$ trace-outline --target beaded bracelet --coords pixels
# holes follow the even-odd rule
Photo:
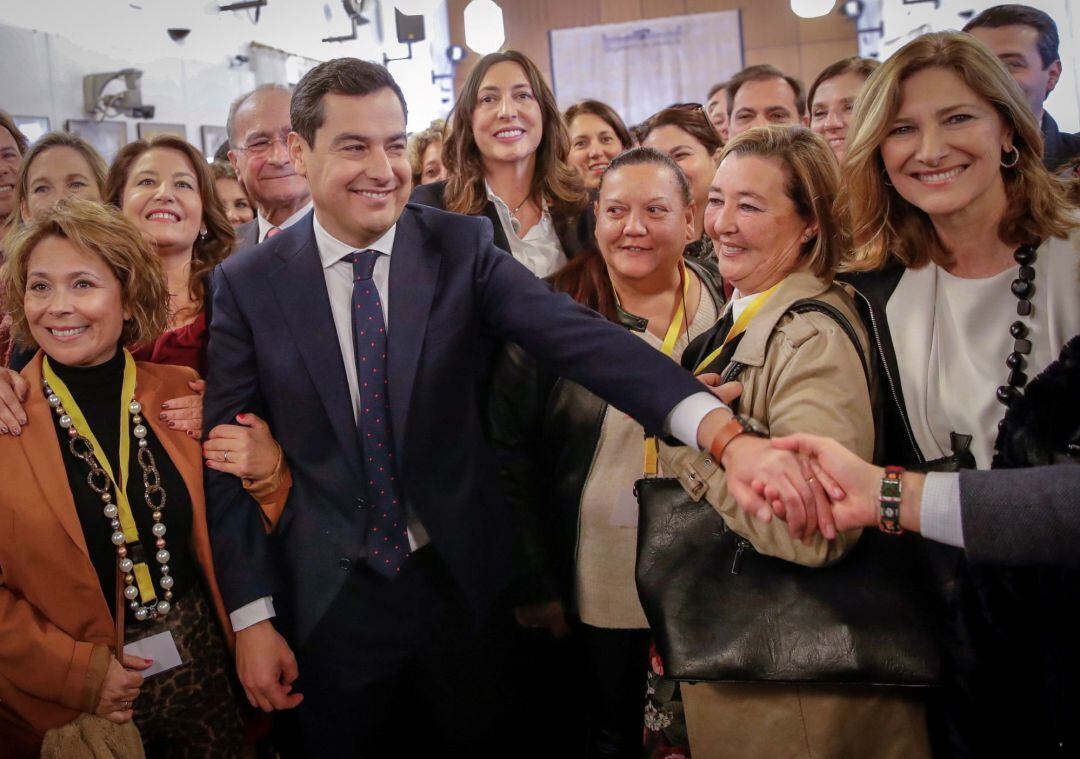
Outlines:
[[[892,535],[900,535],[903,531],[900,522],[900,510],[902,491],[902,475],[905,471],[903,467],[888,466],[882,479],[879,499],[880,505],[880,514],[879,527],[882,532]]]

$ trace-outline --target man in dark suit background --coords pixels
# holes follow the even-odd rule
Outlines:
[[[233,255],[216,271],[205,416],[208,428],[251,410],[267,417],[292,470],[294,488],[272,536],[266,535],[263,516],[237,479],[214,471],[207,474],[208,511],[218,579],[237,634],[237,667],[250,701],[266,710],[296,708],[304,754],[318,757],[487,750],[484,737],[500,732],[488,615],[507,580],[514,527],[497,490],[494,461],[483,431],[486,384],[493,352],[504,338],[519,342],[551,370],[579,382],[640,420],[647,430],[704,447],[731,431],[732,414],[688,374],[637,338],[551,290],[492,242],[492,226],[485,220],[406,204],[411,187],[402,93],[385,68],[350,58],[320,64],[305,76],[293,95],[289,144],[292,163],[310,182],[315,211],[257,248]],[[813,499],[795,457],[745,433],[734,438],[721,457],[733,492],[751,493],[751,479],[765,471],[785,481],[785,498]],[[270,621],[287,606],[286,641]]]
[[[1080,135],[1061,132],[1055,120],[1044,108],[1044,101],[1055,88],[1062,73],[1062,65],[1059,53],[1059,33],[1054,20],[1045,12],[1029,6],[1017,4],[1006,4],[989,8],[975,16],[965,25],[964,30],[983,42],[1002,62],[1021,88],[1044,137],[1044,165],[1051,170],[1056,170],[1069,160],[1080,157]]]
[[[295,172],[288,155],[287,138],[291,129],[289,112],[292,90],[285,85],[265,84],[237,98],[230,106],[226,127],[230,148],[228,155],[240,181],[256,205],[256,218],[237,228],[238,250],[253,246],[295,223],[309,211],[311,206],[310,194],[306,179]]]

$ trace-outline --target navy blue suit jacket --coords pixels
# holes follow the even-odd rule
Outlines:
[[[643,341],[549,288],[507,253],[494,246],[490,221],[408,204],[399,220],[390,261],[388,347],[389,400],[397,470],[407,502],[417,512],[435,547],[478,612],[486,611],[508,581],[513,521],[499,494],[494,457],[483,430],[492,353],[504,340],[516,341],[553,372],[579,382],[658,433],[675,404],[702,388],[695,379]],[[264,414],[292,469],[293,487],[272,541],[265,533],[260,511],[235,477],[208,471],[206,477],[208,515],[217,575],[227,608],[232,611],[261,596],[285,593],[290,599],[299,643],[305,640],[337,594],[353,561],[361,560],[367,510],[361,507],[363,467],[345,372],[310,215],[274,238],[230,257],[215,271],[205,414],[207,427],[232,421],[240,411]]]

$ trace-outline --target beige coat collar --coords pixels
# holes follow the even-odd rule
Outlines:
[[[821,296],[830,289],[831,285],[808,271],[791,272],[782,282],[771,298],[765,303],[749,324],[730,361],[748,366],[759,367],[764,365],[767,343],[778,322],[791,305],[800,300]]]

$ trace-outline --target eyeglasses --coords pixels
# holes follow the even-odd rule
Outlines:
[[[287,137],[278,136],[273,138],[260,138],[253,141],[244,146],[239,146],[233,149],[248,152],[253,156],[263,156],[268,154],[272,151],[275,144],[280,142],[287,151]]]

